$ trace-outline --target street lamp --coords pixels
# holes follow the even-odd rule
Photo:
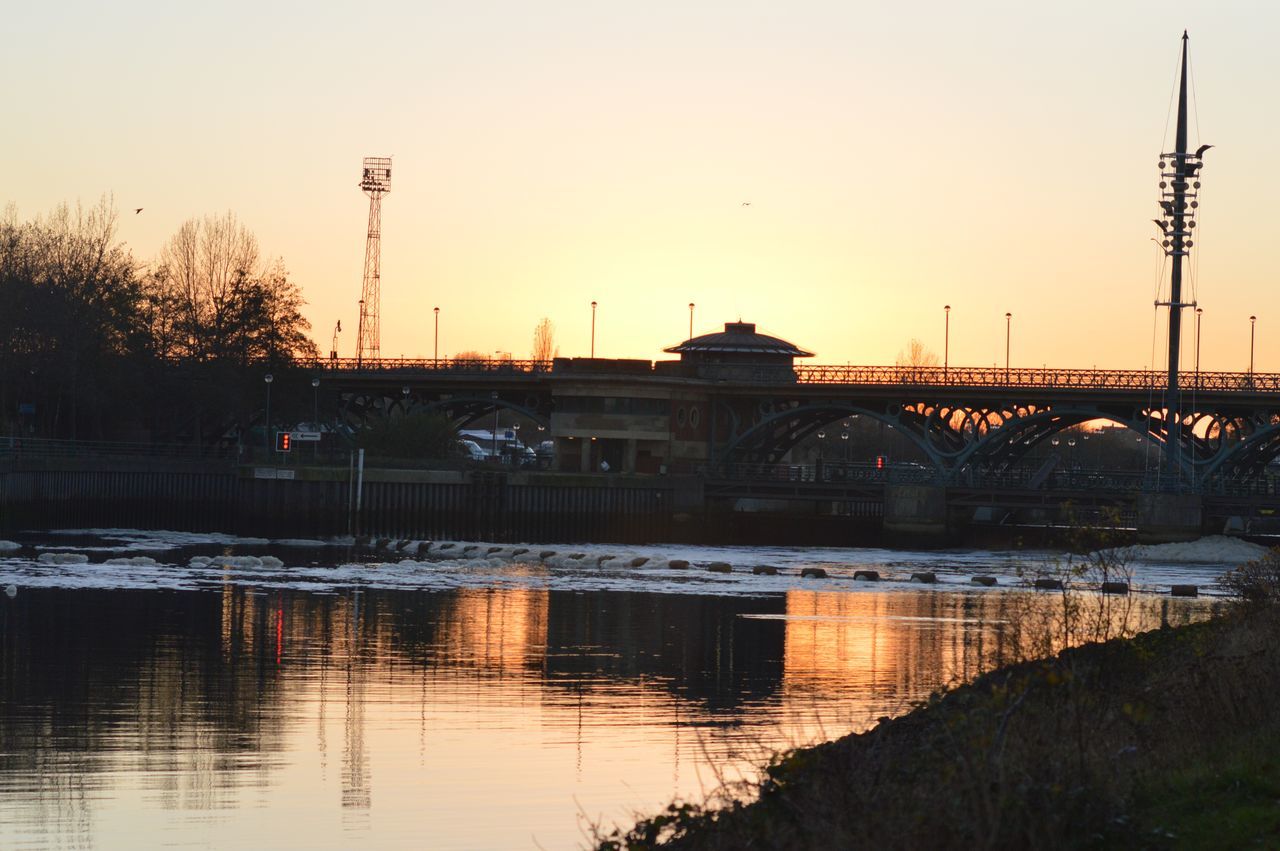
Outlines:
[[[265,441],[269,459],[272,447],[271,422],[271,385],[274,379],[273,374],[268,373],[264,376],[264,380],[266,387],[266,410]]]
[[[359,308],[359,321],[357,333],[357,369],[362,365],[362,360],[364,347],[365,313],[365,302],[363,298],[358,302]]]
[[[1250,319],[1251,326],[1250,335],[1250,348],[1249,371],[1249,381],[1251,387],[1254,369],[1254,349],[1256,316],[1251,314]]]
[[[513,439],[512,453],[513,455],[513,463],[516,466],[521,466],[517,462],[516,453],[521,451],[520,450],[519,432],[521,428],[521,424],[518,422],[514,422],[512,428],[515,435]],[[523,460],[522,458],[518,460]]]
[[[311,381],[311,385],[313,389],[313,419],[315,427],[318,429],[319,425],[318,410],[318,389],[320,385],[320,379],[317,377],[313,377]]]
[[[593,300],[591,303],[592,314],[591,331],[591,344],[590,355],[594,360],[595,352],[595,332],[596,320],[597,302]]]
[[[945,320],[944,353],[944,381],[948,380],[949,366],[949,316],[951,307],[949,304],[944,306]]]
[[[495,461],[499,460],[497,444],[498,439],[497,435],[498,427],[498,421],[499,409],[497,404],[498,396],[498,392],[494,391],[489,395],[494,404],[494,422],[492,434],[492,453]]]
[[[689,335],[688,339],[693,339],[693,325],[695,304],[691,301],[688,305],[689,313]]]
[[[440,309],[438,306],[433,308],[434,316],[434,334],[433,357],[433,367],[438,368],[438,348],[439,326],[439,319]]]
[[[1197,307],[1195,311],[1195,386],[1198,390],[1199,387],[1200,359],[1201,317],[1204,309]]]
[[[1011,312],[1006,312],[1005,316],[1006,318],[1006,384],[1009,380],[1010,345],[1011,327]]]
[[[823,429],[817,432],[817,436],[819,443],[819,460],[823,460],[823,450],[826,433]]]

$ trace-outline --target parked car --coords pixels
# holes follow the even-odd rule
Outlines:
[[[478,461],[483,461],[490,457],[490,453],[486,452],[477,442],[467,439],[459,439],[457,443],[462,452],[469,460]]]

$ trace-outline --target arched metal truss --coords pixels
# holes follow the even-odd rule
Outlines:
[[[341,413],[344,421],[354,428],[364,427],[372,420],[412,413],[442,413],[458,428],[463,428],[499,410],[512,411],[546,429],[550,424],[550,399],[540,394],[528,394],[522,391],[506,392],[465,392],[444,394],[409,388],[409,392],[354,392],[343,395]]]
[[[886,395],[869,405],[865,399],[758,399],[749,405],[728,397],[716,401],[715,415],[724,439],[715,449],[715,463],[780,463],[790,450],[822,428],[850,416],[866,416],[883,423],[912,442],[933,465],[938,482],[954,482],[967,473],[1003,472],[1013,467],[1037,445],[1063,431],[1092,420],[1109,420],[1132,430],[1141,438],[1163,448],[1168,438],[1168,423],[1161,408],[1135,405],[1082,403],[957,404],[934,401],[901,401]],[[1269,462],[1280,456],[1280,410],[1262,412],[1198,411],[1184,414],[1178,431],[1180,475],[1189,482],[1211,483],[1247,480],[1259,476]]]

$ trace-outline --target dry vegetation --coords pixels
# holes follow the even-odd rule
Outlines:
[[[679,803],[629,829],[596,836],[599,849],[926,848],[1218,847],[1247,843],[1273,847],[1280,828],[1280,763],[1274,746],[1280,742],[1280,605],[1280,552],[1224,576],[1223,585],[1247,602],[1208,622],[1130,636],[1127,599],[1069,589],[1049,595],[1027,595],[1013,640],[1024,656],[1063,650],[1048,658],[1018,662],[933,698],[903,717],[884,721],[869,732],[778,756],[752,795],[726,794],[702,804]],[[1093,581],[1126,573],[1125,566],[1095,555],[1055,566],[1056,575]]]

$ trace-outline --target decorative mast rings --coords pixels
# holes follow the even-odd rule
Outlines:
[[[1194,243],[1195,216],[1198,210],[1198,192],[1201,187],[1199,176],[1203,163],[1204,152],[1212,146],[1204,143],[1195,153],[1162,153],[1159,163],[1160,173],[1160,198],[1161,218],[1153,220],[1162,233],[1160,243],[1166,255],[1172,257],[1187,256]]]

